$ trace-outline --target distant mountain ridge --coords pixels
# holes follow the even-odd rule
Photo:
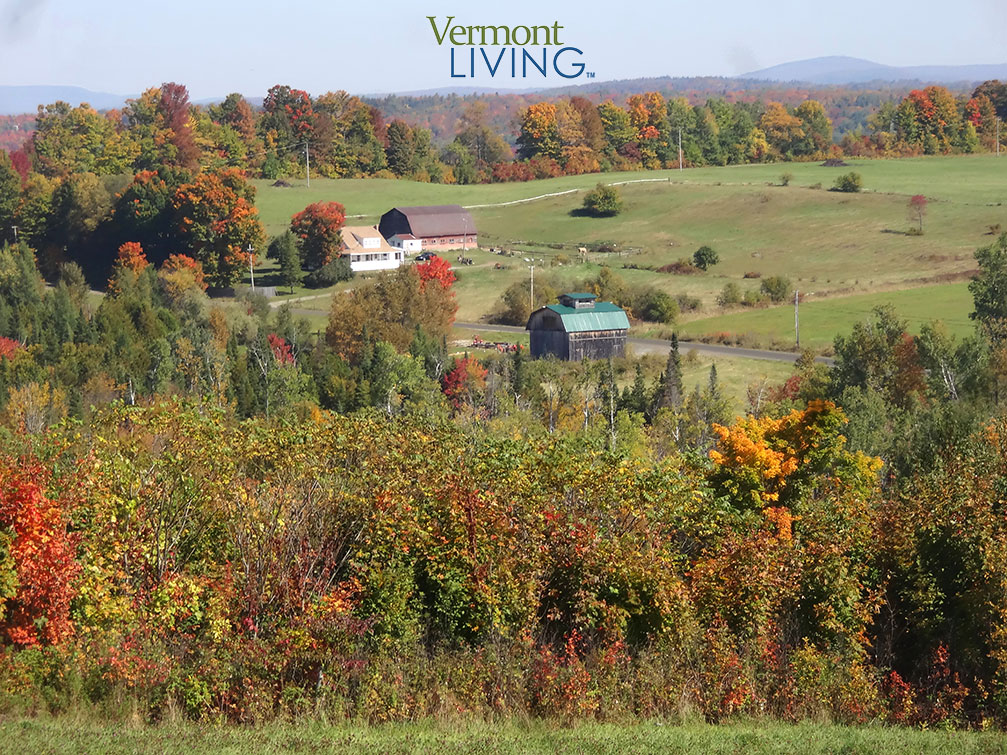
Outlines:
[[[22,86],[0,85],[0,115],[12,115],[36,112],[39,104],[50,104],[57,101],[65,101],[75,107],[86,102],[97,110],[103,110],[122,107],[128,99],[138,95],[122,95],[95,91],[73,86],[52,86],[36,85]]]
[[[969,82],[980,82],[992,79],[1007,79],[1007,63],[941,66],[937,65],[907,66],[890,66],[863,59],[844,56],[829,56],[790,62],[743,74],[739,78],[763,81],[798,82],[826,85],[858,84],[872,82],[893,82],[916,81],[928,84],[947,84]]]
[[[637,93],[653,90],[661,91],[699,89],[715,92],[750,88],[756,90],[765,87],[771,82],[794,82],[819,86],[855,86],[878,82],[887,83],[956,84],[975,83],[992,79],[1007,80],[1007,63],[946,66],[923,65],[902,67],[890,66],[863,59],[845,56],[830,56],[790,62],[731,77],[705,76],[684,77],[658,76],[529,89],[509,89],[491,85],[455,86],[360,95],[370,100],[400,97],[465,97],[494,95],[541,96],[562,96],[574,94],[602,94],[611,95]],[[137,94],[125,95],[94,91],[74,86],[0,85],[0,115],[14,115],[35,113],[39,105],[62,100],[74,106],[86,102],[98,110],[123,107],[128,99],[137,98]],[[221,102],[222,96],[195,100],[194,104],[206,105]],[[261,105],[262,95],[246,98],[252,105]]]

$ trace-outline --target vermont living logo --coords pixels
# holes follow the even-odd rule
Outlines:
[[[452,78],[474,78],[479,74],[487,73],[492,78],[500,77],[523,78],[535,77],[548,78],[553,74],[566,79],[574,79],[579,77],[594,78],[594,71],[585,71],[586,65],[580,59],[583,55],[582,50],[562,43],[560,33],[565,27],[556,22],[550,25],[525,26],[489,25],[461,25],[454,23],[456,16],[450,16],[440,25],[436,16],[427,16],[438,46],[449,44],[449,69]]]

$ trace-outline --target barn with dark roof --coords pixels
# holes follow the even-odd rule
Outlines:
[[[530,334],[530,351],[533,358],[552,354],[563,360],[576,361],[583,359],[602,359],[624,355],[629,325],[628,317],[623,309],[610,302],[597,302],[595,295],[588,293],[570,293],[559,296],[559,304],[543,307],[531,313],[526,328]]]
[[[382,216],[378,228],[384,239],[390,239],[395,236],[403,237],[410,235],[420,240],[424,251],[435,250],[466,249],[477,246],[477,232],[475,223],[468,211],[459,205],[442,205],[438,206],[417,206],[397,207],[390,210]]]

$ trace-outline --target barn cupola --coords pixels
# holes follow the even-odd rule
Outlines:
[[[559,298],[560,303],[564,306],[579,310],[588,309],[594,309],[596,297],[593,293],[569,293],[561,294]]]

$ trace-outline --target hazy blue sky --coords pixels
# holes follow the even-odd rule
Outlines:
[[[417,89],[472,83],[450,78],[447,47],[437,47],[425,15],[454,16],[462,24],[563,24],[567,42],[584,50],[584,60],[599,80],[664,75],[732,75],[793,60],[828,55],[851,55],[890,65],[1007,63],[1007,2],[1003,0],[960,0],[941,4],[927,0],[843,0],[839,2],[719,0],[680,2],[616,2],[507,0],[478,8],[477,2],[387,0],[383,2],[212,0],[0,0],[0,84],[61,84],[125,95],[168,80],[186,84],[195,99],[239,91],[255,97],[275,83],[287,83],[315,94],[339,88],[359,93]],[[501,88],[544,85],[541,79],[524,81],[496,78]],[[547,85],[567,83],[552,77]]]

